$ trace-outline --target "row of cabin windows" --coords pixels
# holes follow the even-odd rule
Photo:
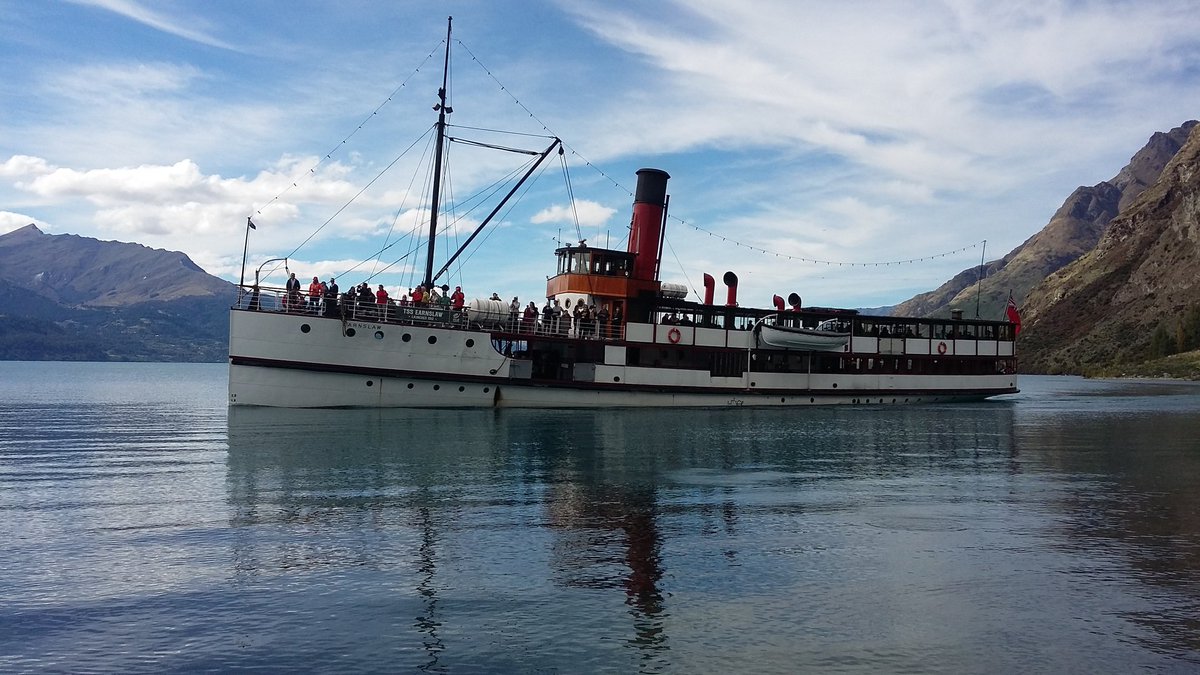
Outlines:
[[[969,374],[980,375],[1015,372],[1016,360],[1012,358],[978,357],[906,356],[877,356],[863,357],[834,354],[776,353],[751,355],[749,359],[744,351],[698,351],[687,349],[639,348],[629,347],[627,351],[627,366],[678,368],[709,371],[713,376],[740,377],[749,365],[752,372],[843,374]]]
[[[847,319],[834,321],[831,325],[819,326],[824,330],[836,332],[850,332],[857,337],[910,338],[949,340],[953,339],[1013,341],[1015,337],[1012,324],[1003,323],[989,324],[972,324],[952,322],[922,322],[898,320],[885,322],[876,320]],[[663,324],[696,325],[701,327],[720,328],[725,320],[724,313],[717,309],[693,313],[685,312],[661,311],[656,314],[656,321]],[[818,328],[821,321],[808,316],[798,317],[783,313],[782,325],[810,328]],[[750,330],[758,320],[758,316],[734,316],[729,327],[734,330]]]
[[[973,339],[1010,341],[1015,338],[1012,324],[978,324],[951,322],[935,322],[931,323],[898,321],[894,322],[862,321],[852,321],[852,331],[855,336],[881,337],[922,338],[943,340],[948,339]]]

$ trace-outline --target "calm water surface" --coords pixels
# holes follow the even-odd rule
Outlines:
[[[979,404],[791,410],[454,411],[227,409],[224,365],[0,363],[0,671],[322,671],[562,673],[593,672],[1197,672],[1200,664],[1200,385],[1022,377],[1023,393]]]

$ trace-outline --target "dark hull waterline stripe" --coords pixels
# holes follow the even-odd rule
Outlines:
[[[882,398],[904,396],[947,396],[980,398],[1020,392],[1015,386],[984,389],[773,389],[734,387],[709,387],[583,382],[557,380],[517,379],[495,376],[491,377],[364,367],[230,356],[231,365],[312,372],[415,380],[465,382],[553,389],[570,389],[603,392],[625,392],[673,394],[750,395],[760,396],[805,397],[836,395],[840,397]],[[917,377],[964,377],[958,376],[922,375]]]

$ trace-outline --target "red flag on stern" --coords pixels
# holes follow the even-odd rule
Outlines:
[[[1014,335],[1019,335],[1021,328],[1021,318],[1016,304],[1014,299],[1010,293],[1006,309],[1006,316],[1009,322],[1013,323],[1015,326]]]

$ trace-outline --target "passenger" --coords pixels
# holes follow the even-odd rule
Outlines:
[[[418,285],[411,295],[412,301],[415,304],[421,304],[425,299],[424,286]]]
[[[386,322],[388,314],[387,311],[389,303],[389,295],[382,284],[378,284],[378,289],[375,294],[377,307],[380,317]]]
[[[339,288],[334,277],[331,276],[326,286],[324,297],[325,303],[325,312],[326,316],[334,316],[337,314],[338,306]]]
[[[610,337],[609,328],[609,311],[606,305],[601,305],[597,313],[597,321],[601,339],[607,339]]]
[[[558,335],[562,334],[561,328],[563,311],[559,301],[556,297],[553,301],[552,314],[553,327],[552,328],[553,334]]]
[[[563,322],[564,334],[569,336],[573,335],[573,312],[571,308],[571,301],[568,297],[565,301],[563,312]]]
[[[621,325],[623,321],[623,304],[616,304],[612,317],[611,330],[614,338],[619,339],[621,338]]]
[[[443,307],[450,307],[451,303],[451,298],[449,292],[449,286],[444,284],[441,288],[441,293],[437,301],[437,303]]]
[[[490,299],[490,300],[497,301],[502,301],[501,297],[496,293],[494,291]]]
[[[314,276],[308,288],[308,301],[307,310],[311,313],[317,313],[324,294],[318,277]]]
[[[549,298],[548,298],[542,310],[542,321],[541,332],[544,334],[549,334],[552,332],[553,318],[553,307]]]
[[[285,285],[285,293],[283,301],[285,311],[290,312],[300,311],[301,307],[301,302],[300,283],[293,271],[290,275]]]
[[[583,329],[582,325],[584,312],[583,309],[583,303],[581,299],[575,305],[575,307],[572,311],[572,326],[571,337],[581,337]]]
[[[375,309],[376,299],[374,295],[371,291],[367,282],[361,282],[356,289],[356,314],[364,318],[370,317],[375,315]]]
[[[585,323],[586,327],[587,337],[593,338],[597,337],[597,310],[595,304],[590,304],[586,309]]]
[[[534,302],[530,301],[523,311],[521,332],[532,334],[536,331],[537,324],[538,310]]]
[[[258,284],[254,284],[251,291],[248,308],[252,311],[259,311],[260,307],[260,289]]]
[[[518,323],[521,313],[521,306],[518,297],[514,296],[509,306],[509,330],[516,333],[518,330]]]
[[[454,292],[451,296],[451,307],[456,310],[459,310],[463,309],[465,301],[465,296],[460,286],[456,286]]]

